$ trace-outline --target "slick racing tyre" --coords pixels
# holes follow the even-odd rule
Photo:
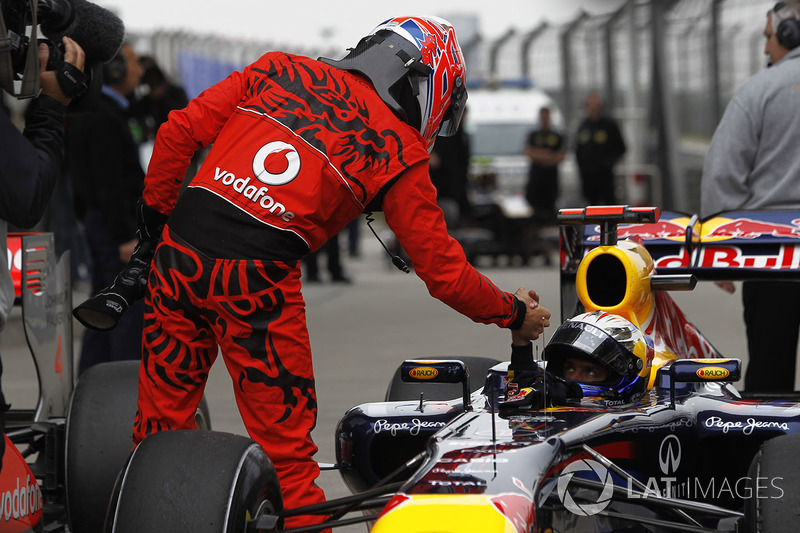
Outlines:
[[[415,383],[402,381],[399,365],[386,391],[385,401],[397,401],[418,400],[422,392],[425,399],[438,401],[462,398],[462,385],[458,383]],[[490,368],[501,362],[499,360],[483,357],[468,357],[455,357],[447,358],[461,361],[468,367],[470,378],[470,393],[474,392],[484,386],[486,376]]]
[[[137,405],[138,361],[122,361],[99,364],[91,367],[82,374],[73,392],[66,425],[66,492],[70,530],[91,533],[101,533],[108,503],[117,475],[122,468],[133,446],[131,436]]]
[[[282,510],[282,500],[277,475],[268,456],[258,444],[246,437],[225,433],[209,431],[177,430],[157,433],[145,438],[133,452],[117,486],[104,529],[108,533],[150,533],[173,532],[212,533],[238,533],[245,531],[247,519]]]
[[[73,392],[66,427],[66,483],[67,505],[70,529],[84,533],[101,533],[110,497],[117,477],[133,447],[132,430],[137,407],[139,361],[120,361],[94,365],[83,373]],[[206,399],[202,398],[196,414],[196,421],[199,429],[210,429],[210,417]]]
[[[800,447],[800,434],[788,434],[765,441],[751,463],[747,478],[749,482],[748,498],[744,500],[744,528],[740,530],[747,533],[797,533],[800,519],[800,456],[797,452]]]

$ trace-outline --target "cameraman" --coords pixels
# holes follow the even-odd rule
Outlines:
[[[41,89],[40,95],[32,100],[26,114],[25,130],[21,134],[7,115],[0,113],[0,141],[4,148],[0,156],[0,218],[14,225],[27,228],[36,224],[44,213],[60,170],[64,143],[63,122],[66,106],[72,101],[62,90],[53,71],[45,71],[50,51],[47,44],[41,43],[38,50],[39,54]],[[65,61],[82,70],[85,58],[83,50],[74,40],[64,36]]]
[[[64,115],[71,98],[64,93],[54,71],[45,71],[50,53],[48,44],[40,44],[38,49],[41,93],[32,100],[27,110],[24,131],[20,132],[4,112],[0,112],[0,212],[0,249],[3,263],[0,267],[0,330],[5,325],[15,297],[13,284],[7,267],[6,242],[7,223],[25,228],[35,225],[44,214],[60,171],[64,148]],[[72,39],[63,36],[64,61],[82,71],[84,67],[85,55],[83,49]],[[8,408],[0,389],[0,414]],[[0,462],[4,449],[4,440],[0,438]],[[0,415],[0,432],[4,429],[3,419]]]

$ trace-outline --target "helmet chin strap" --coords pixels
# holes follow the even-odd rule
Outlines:
[[[381,98],[395,114],[401,117],[404,121],[408,119],[406,111],[397,99],[397,95],[392,92],[396,85],[410,77],[414,78],[424,72],[426,76],[433,70],[413,54],[412,45],[400,36],[386,30],[382,30],[377,33],[366,37],[342,59],[336,60],[320,57],[320,61],[335,67],[356,72],[368,78]]]

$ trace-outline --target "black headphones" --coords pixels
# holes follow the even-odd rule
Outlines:
[[[114,57],[108,62],[103,65],[103,76],[104,84],[109,85],[116,85],[122,83],[125,79],[127,75],[127,60],[120,49]]]
[[[773,25],[778,43],[786,49],[791,50],[800,46],[800,21],[797,17],[797,11],[792,9],[793,13],[785,18],[777,13],[786,7],[787,2],[778,2],[772,10],[773,21]],[[778,20],[777,26],[775,26],[775,20],[776,16]]]

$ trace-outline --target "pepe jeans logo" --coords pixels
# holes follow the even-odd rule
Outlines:
[[[591,516],[600,513],[610,504],[614,488],[614,483],[609,472],[602,464],[590,459],[582,459],[572,463],[563,470],[558,479],[557,488],[557,494],[566,509],[579,516]],[[576,503],[568,489],[574,475],[579,472],[593,472],[603,485],[602,492],[595,503],[586,502]]]
[[[377,420],[373,425],[373,430],[376,435],[382,432],[388,432],[393,436],[397,436],[398,433],[407,433],[413,436],[418,435],[422,429],[439,429],[445,426],[446,422],[436,421],[426,421],[415,418],[410,421],[395,422],[391,422],[385,419]]]
[[[717,416],[711,416],[705,420],[704,425],[709,428],[714,429],[720,429],[723,433],[727,433],[731,431],[737,432],[741,432],[745,435],[750,435],[755,430],[774,430],[789,431],[789,426],[787,422],[774,420],[758,420],[751,417],[745,420],[738,419],[734,420],[725,420]]]

